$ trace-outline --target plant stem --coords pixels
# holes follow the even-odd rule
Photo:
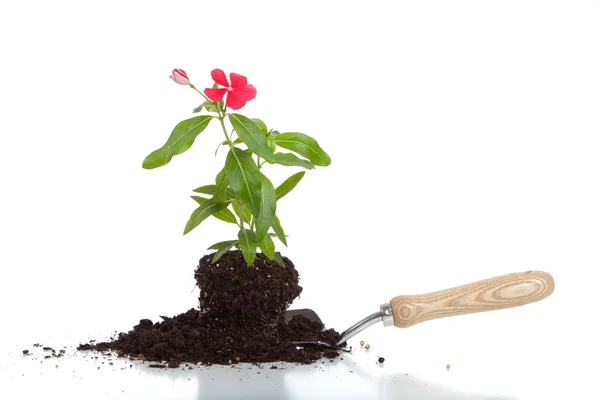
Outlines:
[[[242,202],[238,200],[239,211],[240,215],[240,229],[244,229],[244,207],[243,202]]]
[[[233,151],[234,146],[228,134],[227,135],[227,130],[224,123],[224,119],[226,114],[225,110],[226,106],[223,110],[217,109],[218,118],[227,142],[229,146],[231,151]],[[239,200],[237,201],[239,208],[239,212],[240,224],[239,222],[240,229],[244,229],[244,206],[243,201]],[[233,135],[233,130],[232,133]]]
[[[207,100],[211,100],[209,99],[208,99],[206,95],[197,89],[194,85],[190,83],[189,86],[196,91],[206,99]]]
[[[262,165],[260,161],[260,156],[257,155],[257,157],[256,162],[259,170],[260,170]],[[250,228],[253,232],[254,230],[255,222],[254,217],[251,220]]]
[[[223,132],[226,138],[226,141],[229,143],[230,149],[233,149],[233,145],[230,140],[224,123],[224,115],[221,115],[220,111],[218,111],[218,118],[220,122]]]

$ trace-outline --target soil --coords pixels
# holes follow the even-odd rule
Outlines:
[[[251,267],[246,264],[240,251],[230,251],[214,264],[210,263],[213,254],[203,256],[194,274],[200,290],[199,302],[201,307],[172,317],[161,316],[162,321],[154,322],[148,319],[143,319],[127,333],[120,333],[106,342],[91,342],[79,345],[78,350],[115,351],[121,356],[152,361],[167,361],[175,366],[182,362],[209,364],[233,364],[241,362],[258,363],[280,361],[302,363],[312,363],[324,357],[333,358],[340,356],[340,352],[315,347],[297,348],[292,341],[322,341],[333,345],[340,339],[340,334],[332,329],[325,330],[322,322],[310,320],[299,314],[286,323],[284,313],[303,289],[298,285],[299,275],[292,262],[284,256],[285,269],[262,254],[257,254],[257,259]]]

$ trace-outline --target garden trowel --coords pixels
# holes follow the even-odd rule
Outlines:
[[[343,331],[339,340],[335,345],[323,342],[314,341],[293,342],[296,346],[301,347],[314,346],[342,350],[347,340],[377,322],[383,322],[384,327],[393,325],[399,328],[406,328],[425,321],[440,318],[480,312],[498,310],[520,306],[541,300],[549,296],[554,290],[554,281],[550,273],[539,271],[527,271],[527,272],[508,274],[452,288],[426,294],[416,295],[403,295],[395,297],[388,303],[382,304],[379,311],[370,315]],[[288,310],[285,315],[287,321],[291,320],[294,316],[299,315],[313,321],[322,322],[318,315],[311,309]]]

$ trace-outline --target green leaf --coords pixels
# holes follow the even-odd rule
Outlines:
[[[238,243],[238,240],[226,240],[228,241],[224,241],[218,242],[208,247],[208,250],[218,250],[225,247]]]
[[[198,113],[202,111],[204,104],[201,104],[201,105],[195,108],[194,108],[192,112],[194,113]]]
[[[270,130],[269,132],[269,136],[272,137],[274,137],[280,135],[280,132],[276,130]]]
[[[215,203],[220,205],[224,204],[227,198],[227,194],[226,191],[228,184],[227,180],[225,167],[216,175],[216,189],[214,194],[213,199]]]
[[[227,240],[229,241],[224,241],[216,243],[207,248],[209,249],[207,250],[217,250],[230,245],[236,245],[234,244],[238,242],[238,240]]]
[[[237,220],[236,218],[230,210],[226,208],[224,208],[212,214],[214,217],[225,222],[232,223],[237,225]],[[198,204],[202,204],[208,200],[210,200],[209,199],[198,196],[191,196]],[[229,205],[225,202],[225,206]]]
[[[269,229],[273,223],[276,209],[276,193],[272,183],[265,175],[261,174],[261,197],[260,210],[259,214],[255,220],[256,232],[256,240],[260,243],[267,234]]]
[[[275,141],[278,146],[295,152],[311,161],[314,165],[321,166],[328,166],[331,162],[329,155],[320,147],[316,140],[309,136],[298,132],[287,132],[279,135],[274,138]]]
[[[210,100],[206,100],[202,105],[208,112],[217,112],[217,104],[214,102]]]
[[[240,114],[234,114],[229,114],[229,120],[235,131],[239,137],[248,147],[253,153],[258,155],[269,162],[273,162],[273,154],[268,145],[265,136],[257,123],[246,117]]]
[[[184,231],[184,235],[188,233],[200,224],[204,220],[210,216],[221,210],[223,206],[219,206],[214,203],[212,199],[206,199],[191,215],[185,227]]]
[[[275,252],[275,246],[273,241],[269,235],[267,235],[259,245],[259,246],[261,250],[269,259],[273,260]]]
[[[243,212],[244,216],[243,219],[245,223],[250,224],[252,216],[251,213],[248,208],[244,205],[243,208]],[[238,218],[242,218],[241,217],[239,209],[239,205],[236,201],[232,201],[231,205],[235,213],[238,217]]]
[[[273,230],[277,236],[280,241],[287,247],[287,243],[286,236],[282,228],[278,217],[275,214],[274,219],[272,226]]]
[[[197,117],[192,118],[182,121],[176,125],[166,143],[161,148],[154,151],[144,159],[142,167],[146,169],[153,169],[165,165],[170,162],[173,156],[181,154],[190,148],[198,135],[206,128],[213,117],[206,115],[202,115]]]
[[[287,179],[280,185],[276,189],[276,199],[279,200],[295,188],[295,187],[303,177],[305,175],[305,171],[301,171],[291,176]]]
[[[274,154],[274,163],[287,166],[299,166],[308,169],[314,169],[315,167],[309,160],[302,159],[291,153],[285,153],[279,152]],[[277,143],[274,140],[272,141]]]
[[[232,243],[219,249],[214,255],[212,259],[211,263],[215,263],[216,262],[226,253],[233,247],[237,245],[239,241],[231,241]]]
[[[260,209],[261,178],[259,170],[250,154],[238,148],[234,147],[228,153],[225,165],[227,180],[229,184],[238,197],[243,201],[254,216],[258,216]]]
[[[261,119],[257,118],[251,118],[251,120],[257,124],[260,128],[264,135],[267,136],[268,134],[268,130],[266,125]]]
[[[245,229],[241,229],[238,234],[240,249],[244,258],[248,264],[248,265],[252,265],[256,257],[256,250],[257,246],[255,234],[251,230]]]
[[[193,192],[205,194],[210,195],[215,195],[216,191],[216,185],[206,185],[197,188],[193,190]],[[236,197],[234,192],[231,188],[227,188],[226,191],[228,198],[229,199],[233,199]]]
[[[267,142],[270,149],[273,153],[275,153],[276,149],[276,144],[272,137],[267,137]],[[274,159],[275,157],[276,159],[276,154],[274,154]]]
[[[278,252],[274,254],[274,259],[280,266],[285,268],[286,266],[284,261],[279,252]]]
[[[195,192],[210,195],[214,195],[216,192],[216,185],[212,184],[214,185],[207,185],[199,187],[193,190]]]

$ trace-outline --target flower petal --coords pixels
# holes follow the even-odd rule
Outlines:
[[[231,73],[230,76],[231,83],[231,87],[234,88],[242,87],[247,85],[247,78],[244,76],[240,75],[236,73]]]
[[[257,92],[254,86],[249,84],[245,86],[232,89],[232,92],[236,94],[238,96],[246,101],[254,99],[256,96]]]
[[[215,89],[211,88],[207,88],[203,91],[207,97],[214,102],[218,102],[222,100],[224,96],[228,91],[228,89],[224,88],[219,88]]]
[[[238,95],[237,93],[232,90],[233,91],[229,91],[229,93],[227,96],[226,102],[226,106],[234,110],[240,109],[241,108],[246,104],[246,100]]]
[[[172,73],[175,74],[176,72],[181,75],[186,79],[189,79],[187,75],[184,70],[180,69],[174,69]]]
[[[222,70],[218,69],[215,69],[211,71],[211,76],[215,82],[222,86],[227,87],[229,87],[229,82],[228,82],[225,74]]]

